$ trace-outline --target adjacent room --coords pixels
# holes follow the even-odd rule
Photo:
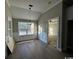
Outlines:
[[[59,34],[59,17],[55,17],[57,18],[54,18],[48,21],[48,42],[51,47],[57,48],[58,46]]]

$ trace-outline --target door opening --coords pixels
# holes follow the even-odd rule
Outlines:
[[[59,33],[59,17],[55,17],[57,18],[50,19],[48,22],[48,45],[52,47],[57,48],[58,46]]]

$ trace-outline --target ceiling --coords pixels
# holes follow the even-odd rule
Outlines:
[[[63,0],[10,0],[11,7],[13,18],[18,18],[30,20],[39,20],[37,19],[41,16],[40,15],[44,13],[51,8]],[[29,6],[30,4],[34,6],[31,8],[31,9],[30,11]]]

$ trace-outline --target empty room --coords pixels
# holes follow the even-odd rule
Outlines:
[[[73,0],[5,0],[5,46],[6,44],[5,49],[5,58],[8,59],[73,59]]]

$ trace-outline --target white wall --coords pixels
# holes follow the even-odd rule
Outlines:
[[[49,35],[51,36],[54,35],[52,36],[57,36],[58,34],[58,30],[59,28],[58,27],[59,23],[55,21],[56,22],[49,22]],[[54,19],[53,18],[53,20],[54,20]]]
[[[44,39],[42,39],[38,38],[41,40],[45,40],[42,42],[48,42],[48,19],[49,21],[51,19],[59,16],[59,20],[60,22],[59,26],[60,24],[59,28],[60,26],[59,31],[60,31],[59,34],[58,47],[59,48],[61,49],[61,37],[62,33],[61,35],[62,31],[62,2],[60,2],[60,3],[56,5],[52,8],[40,16],[38,23],[38,26],[39,24],[42,28],[42,33],[46,33],[45,34],[47,37]],[[38,36],[40,36],[39,34]],[[43,36],[44,36],[44,35],[43,34]]]
[[[47,43],[47,37],[48,39],[47,34],[46,30],[47,32],[47,28],[48,24],[47,26],[48,22],[40,22],[40,24],[38,24],[38,32],[39,30],[38,35],[38,39],[45,43]],[[39,27],[39,25],[41,28],[41,32]],[[43,20],[42,19],[42,21],[43,21]]]
[[[14,41],[12,35],[12,30],[11,31],[11,37],[9,34],[9,27],[8,29],[9,25],[8,26],[9,23],[7,22],[11,21],[12,24],[12,18],[11,14],[10,7],[9,7],[7,2],[5,2],[5,38],[6,44],[12,53],[13,51],[15,42]],[[12,29],[12,26],[11,28]]]

